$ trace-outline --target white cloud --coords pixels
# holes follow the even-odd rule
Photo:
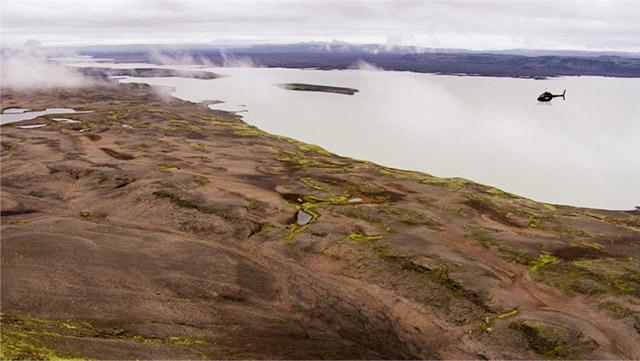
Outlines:
[[[3,51],[1,57],[0,71],[1,75],[0,85],[3,87],[19,89],[69,87],[80,87],[93,85],[95,82],[85,77],[76,70],[53,61],[47,60],[47,54],[42,49],[36,48],[23,48],[19,49]]]
[[[502,49],[516,47],[532,48],[640,51],[640,1],[586,1],[562,2],[540,1],[266,1],[55,1],[3,0],[1,16],[3,43],[19,44],[30,38],[37,38],[46,43],[82,44],[88,43],[208,43],[222,39],[238,42],[287,42],[337,39],[352,42],[375,42],[383,44],[480,49]]]
[[[369,63],[363,60],[358,60],[356,63],[349,67],[349,69],[354,69],[368,71],[380,71],[385,70],[375,65]]]
[[[196,57],[180,52],[170,55],[162,52],[156,49],[149,52],[149,57],[151,62],[156,64],[165,65],[196,65],[212,67],[217,65],[209,60],[202,57]]]
[[[223,49],[220,53],[223,59],[223,67],[258,67],[255,63],[251,58],[247,57],[241,57],[225,52]]]

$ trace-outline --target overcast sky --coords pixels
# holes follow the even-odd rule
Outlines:
[[[605,50],[640,52],[640,1],[567,2],[563,1],[510,1],[506,2],[474,1],[469,2],[457,1],[438,2],[428,1],[260,1],[254,2],[178,1],[46,1],[0,0],[2,45],[17,45],[34,38],[47,45],[62,45],[158,43],[237,43],[241,42],[278,43],[339,40],[357,43],[374,43],[431,47],[477,49],[506,49],[521,48],[544,49]]]

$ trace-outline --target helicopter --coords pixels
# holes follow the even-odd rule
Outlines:
[[[555,94],[555,95],[547,91],[538,96],[537,100],[540,102],[550,102],[553,98],[558,97],[562,97],[564,101],[565,99],[566,89],[565,89],[562,94]]]

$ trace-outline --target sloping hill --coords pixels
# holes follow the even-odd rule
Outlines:
[[[47,127],[30,129],[2,126],[2,288],[2,358],[192,359],[261,358],[309,359],[524,358],[640,359],[640,218],[637,213],[594,210],[544,204],[461,179],[444,179],[339,157],[315,146],[268,134],[242,122],[239,117],[161,95],[144,85],[105,85],[88,89],[33,92],[2,91],[2,105],[27,108],[64,107],[93,111],[72,116],[82,123],[62,124],[43,117]],[[311,220],[306,225],[296,222],[301,209]]]

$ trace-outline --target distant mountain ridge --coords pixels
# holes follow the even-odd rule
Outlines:
[[[180,59],[187,57],[203,64],[224,64],[229,57],[249,59],[252,64],[267,67],[335,69],[350,69],[363,62],[387,70],[442,74],[529,78],[541,79],[549,77],[570,76],[640,77],[640,53],[570,51],[521,49],[482,51],[459,49],[424,48],[409,46],[392,46],[380,44],[353,44],[339,41],[286,44],[227,45],[211,44],[154,45],[148,44],[130,45],[89,46],[66,48],[81,54],[102,58],[111,58],[118,62],[141,62],[158,63],[158,56]]]
[[[640,58],[640,53],[634,52],[570,50],[528,49],[521,48],[497,50],[495,49],[475,50],[459,48],[437,48],[402,45],[378,44],[355,44],[336,40],[329,42],[305,42],[286,44],[235,44],[231,43],[191,44],[143,44],[78,46],[72,47],[82,52],[106,51],[111,52],[131,52],[147,50],[170,51],[225,49],[229,51],[272,52],[326,52],[389,54],[453,53],[522,55],[523,56],[567,56],[596,57],[605,55],[636,58]]]

